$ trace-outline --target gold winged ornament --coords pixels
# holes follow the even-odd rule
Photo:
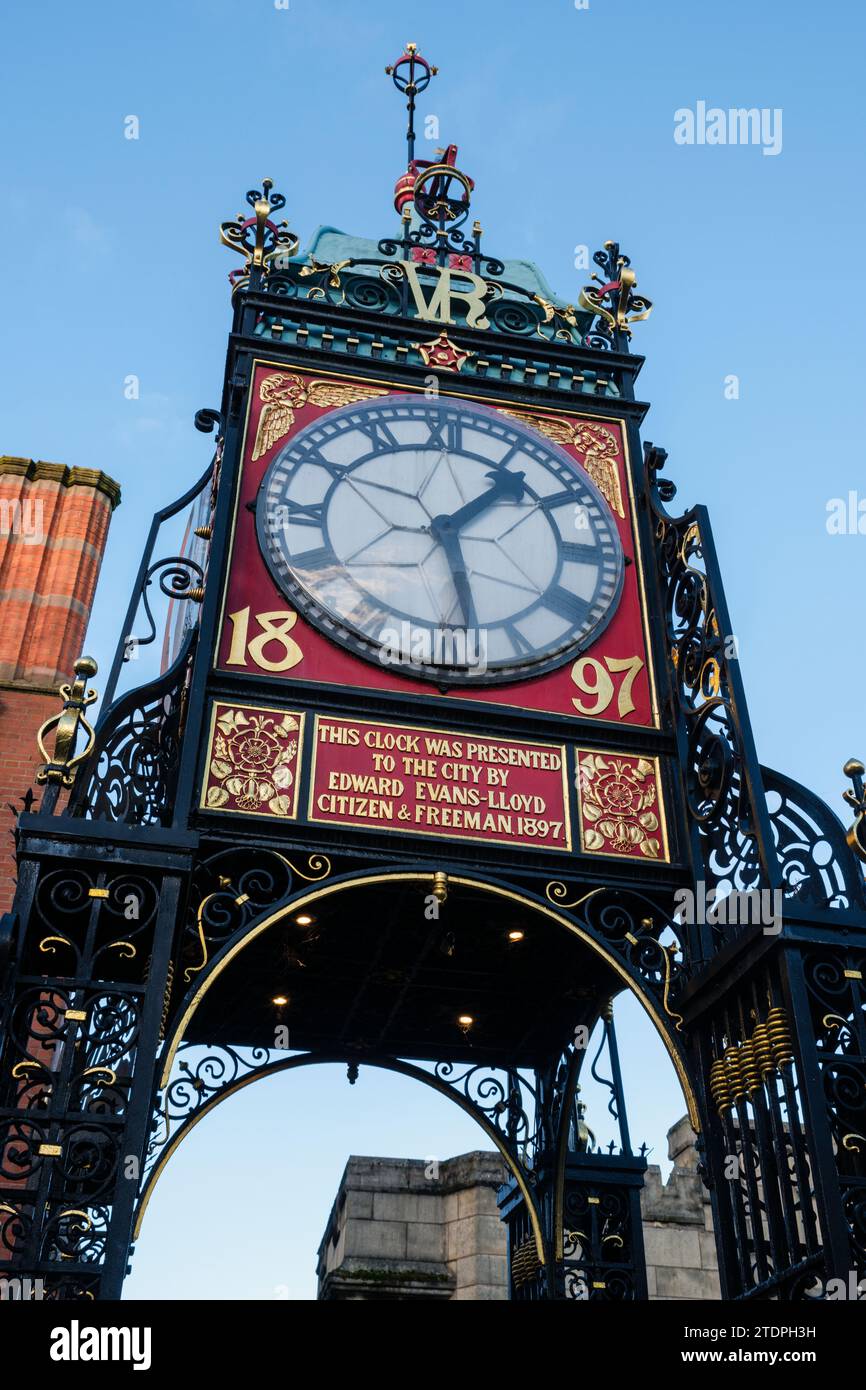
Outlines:
[[[265,378],[259,389],[259,398],[263,406],[260,416],[252,456],[253,461],[258,460],[275,444],[288,435],[294,423],[295,410],[309,404],[321,407],[333,407],[355,403],[361,400],[389,394],[386,389],[352,384],[342,384],[325,380],[306,382],[295,373],[275,373]]]
[[[600,424],[583,420],[572,422],[562,419],[540,418],[521,411],[503,409],[502,413],[512,416],[562,445],[574,448],[581,457],[583,466],[613,511],[623,519],[625,514],[617,460],[617,440],[612,431]]]

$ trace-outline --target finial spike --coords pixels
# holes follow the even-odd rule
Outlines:
[[[407,97],[408,126],[407,131],[407,169],[411,166],[415,157],[415,133],[414,122],[416,97],[427,88],[433,76],[437,75],[438,69],[430,65],[418,51],[416,43],[407,43],[403,53],[395,62],[385,67],[386,75],[390,76],[397,90]]]

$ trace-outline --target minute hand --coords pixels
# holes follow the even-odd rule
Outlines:
[[[503,469],[497,473],[488,473],[488,477],[494,478],[493,484],[487,491],[461,507],[449,517],[440,517],[435,519],[441,528],[443,521],[450,530],[457,531],[496,502],[506,497],[514,501],[521,501],[525,488],[525,474],[521,472],[512,472]]]
[[[477,626],[477,617],[473,597],[457,532],[446,527],[438,536],[451,572],[456,592],[462,609],[464,625],[468,628]]]

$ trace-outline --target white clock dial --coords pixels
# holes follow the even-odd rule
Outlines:
[[[407,672],[446,684],[484,684],[525,679],[564,662],[593,641],[615,610],[622,582],[622,552],[613,517],[594,485],[572,459],[541,435],[487,407],[393,396],[337,410],[301,431],[281,451],[264,477],[256,508],[259,541],[274,578],[293,604],[328,635],[366,658],[405,667]]]

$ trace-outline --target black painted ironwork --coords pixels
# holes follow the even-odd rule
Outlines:
[[[761,771],[775,847],[781,869],[783,890],[790,907],[800,906],[806,911],[847,910],[862,912],[866,907],[866,885],[861,867],[851,850],[842,824],[825,803],[813,793],[792,779],[763,766]]]
[[[234,313],[221,409],[198,412],[197,428],[218,431],[215,459],[191,490],[155,515],[118,644],[92,752],[76,775],[68,808],[55,787],[19,818],[17,900],[0,933],[0,1273],[43,1280],[50,1299],[119,1297],[133,1233],[165,1164],[194,1124],[252,1080],[319,1063],[341,1063],[354,1084],[368,1065],[413,1078],[472,1114],[510,1169],[499,1203],[508,1228],[512,1297],[524,1301],[646,1298],[639,1201],[646,1156],[632,1149],[610,998],[628,987],[648,1010],[682,1081],[712,1202],[724,1298],[829,1298],[832,1282],[866,1266],[866,896],[859,852],[863,810],[862,764],[850,762],[856,823],[849,833],[811,792],[758,764],[708,515],[702,506],[672,517],[664,451],[647,446],[645,469],[632,477],[654,648],[664,696],[660,728],[604,730],[627,752],[652,752],[664,764],[673,856],[669,865],[542,855],[477,843],[443,844],[255,818],[211,819],[198,806],[211,698],[284,700],[265,677],[212,671],[253,363],[263,353],[293,369],[328,370],[338,358],[361,378],[387,372],[396,389],[423,390],[426,373],[407,264],[428,290],[442,269],[482,278],[487,329],[457,325],[473,395],[496,402],[513,387],[520,405],[618,416],[636,459],[644,407],[633,394],[641,359],[630,351],[630,325],[650,311],[616,242],[595,254],[600,272],[575,304],[551,303],[505,277],[505,263],[485,251],[478,222],[468,230],[471,187],[450,146],[437,166],[414,160],[414,98],[425,77],[420,58],[399,69],[409,107],[407,207],[397,234],[379,241],[376,255],[327,266],[300,257],[269,180],[246,196],[254,215],[223,225],[223,239],[245,262],[232,278]],[[152,598],[188,605],[178,657],[160,676],[114,698],[132,635],[152,645],[159,622]],[[365,716],[378,696],[296,680],[290,699],[308,709]],[[586,1124],[580,1089],[583,1068],[607,1088],[618,1137],[604,1153]],[[770,918],[686,912],[701,892],[724,902],[768,894]],[[159,559],[159,527],[192,505],[198,545]],[[497,713],[497,734],[538,737],[548,715]],[[283,980],[305,1047],[275,1045]],[[436,872],[461,884],[429,923],[420,911]],[[555,739],[600,739],[592,720],[548,718]],[[502,924],[508,912],[534,944],[521,963],[511,956]],[[430,707],[409,693],[375,706],[412,722]]]
[[[182,738],[189,677],[196,636],[191,631],[175,663],[153,683],[122,696],[106,713],[99,725],[96,746],[80,777],[68,810],[72,816],[128,824],[133,826],[170,825],[174,818],[180,743]]]
[[[114,700],[118,682],[124,664],[133,660],[142,641],[133,635],[139,608],[146,605],[150,632],[146,642],[154,641],[155,625],[147,591],[153,577],[158,575],[161,592],[167,597],[183,598],[188,594],[193,574],[197,574],[199,582],[204,578],[202,566],[194,562],[192,557],[178,557],[180,568],[177,578],[180,587],[172,587],[172,576],[164,574],[164,568],[172,565],[169,559],[154,561],[153,557],[162,527],[202,497],[209,482],[213,493],[217,480],[222,445],[219,441],[215,457],[195,483],[175,501],[154,513],[108,677],[103,693],[102,715],[104,719]],[[219,412],[201,410],[195,417],[196,428],[209,432],[219,421]]]

